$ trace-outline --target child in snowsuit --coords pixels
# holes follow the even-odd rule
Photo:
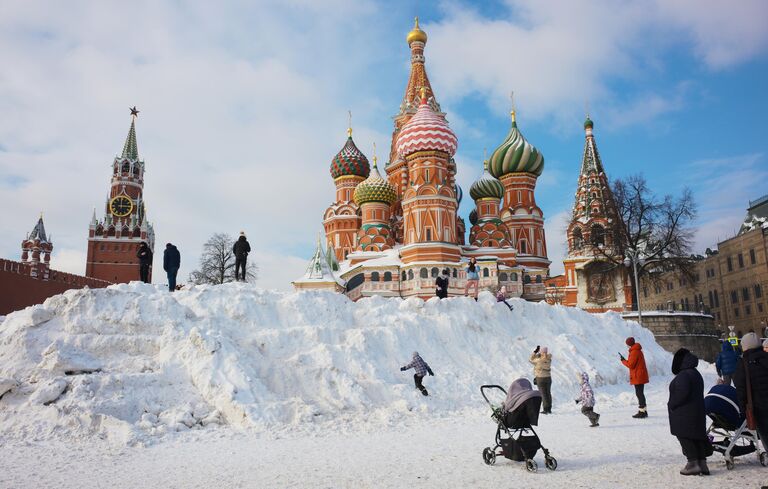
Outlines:
[[[581,411],[589,420],[591,424],[590,426],[593,427],[599,426],[599,422],[600,414],[594,412],[594,408],[595,400],[593,391],[589,382],[589,378],[587,372],[582,372],[577,374],[581,385],[580,392],[580,397],[575,400],[577,404],[581,403]]]
[[[401,371],[405,371],[411,368],[415,369],[414,380],[415,386],[419,389],[424,396],[428,396],[428,390],[423,386],[422,381],[423,377],[427,375],[434,376],[433,372],[429,366],[420,356],[418,352],[413,351],[412,361],[408,364],[400,368]]]
[[[506,287],[502,286],[497,293],[496,298],[498,303],[499,302],[503,302],[509,309],[511,311],[513,310],[513,306],[509,304],[506,300]]]

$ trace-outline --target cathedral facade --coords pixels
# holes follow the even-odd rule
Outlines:
[[[346,142],[331,162],[330,172],[336,188],[335,200],[323,214],[324,238],[320,240],[305,275],[293,282],[295,289],[328,289],[344,293],[353,299],[374,295],[427,298],[435,294],[435,277],[447,268],[450,278],[449,295],[463,295],[466,278],[466,262],[474,256],[480,268],[480,288],[495,291],[504,285],[509,296],[537,300],[544,299],[544,282],[549,272],[543,214],[535,200],[535,184],[544,167],[543,155],[522,136],[513,110],[509,134],[484,164],[483,174],[469,189],[474,205],[470,217],[469,240],[466,239],[466,224],[458,214],[463,192],[456,182],[457,165],[454,158],[459,142],[437,100],[426,71],[424,51],[428,35],[418,27],[418,20],[406,38],[411,54],[411,68],[402,102],[394,119],[394,128],[387,161],[381,172],[376,154],[370,161],[354,142],[350,127]]]

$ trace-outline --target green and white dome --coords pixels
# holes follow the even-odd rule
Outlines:
[[[499,180],[489,173],[488,168],[488,161],[484,161],[484,171],[482,175],[478,180],[474,182],[470,188],[470,194],[472,199],[476,201],[480,199],[487,198],[502,199],[504,192],[503,186]]]
[[[539,150],[526,140],[518,128],[517,125],[514,112],[512,112],[512,124],[509,132],[504,142],[491,154],[489,166],[490,174],[497,178],[513,173],[529,173],[540,177],[544,167],[544,159]]]

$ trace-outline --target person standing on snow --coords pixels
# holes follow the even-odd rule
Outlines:
[[[580,397],[575,400],[577,404],[581,403],[581,412],[589,419],[591,428],[599,426],[598,420],[599,422],[600,414],[594,412],[595,399],[593,391],[589,382],[589,375],[585,372],[581,372],[577,374],[580,384]]]
[[[178,270],[180,267],[180,253],[176,246],[170,243],[167,243],[163,258],[163,267],[167,274],[169,291],[173,293],[176,289],[176,281]]]
[[[511,311],[514,309],[513,306],[508,303],[506,299],[506,287],[502,286],[497,293],[496,298],[498,303],[499,302],[503,302],[509,309]]]
[[[428,396],[428,392],[422,383],[422,379],[428,374],[433,377],[435,375],[427,363],[422,359],[417,351],[414,351],[412,355],[412,361],[408,364],[400,368],[401,371],[405,371],[411,368],[415,369],[414,378],[415,387],[419,389],[424,396]]]
[[[741,346],[744,354],[739,360],[733,375],[733,381],[737,391],[741,412],[745,413],[748,398],[752,398],[752,407],[759,434],[765,449],[768,450],[768,352],[764,351],[758,337],[755,333],[748,333],[741,338]],[[746,378],[748,368],[749,386]]]
[[[449,277],[449,271],[447,268],[442,270],[442,275],[438,276],[435,283],[436,287],[436,296],[442,299],[448,297]]]
[[[247,259],[248,253],[252,250],[243,231],[241,231],[238,239],[233,246],[233,252],[235,255],[235,281],[239,280],[246,281],[246,271]]]
[[[140,280],[145,283],[150,283],[149,278],[150,268],[152,263],[153,255],[151,250],[146,242],[142,242],[139,246],[136,255],[139,260],[139,264]]]
[[[634,337],[628,337],[625,342],[629,349],[628,359],[619,353],[621,363],[629,369],[630,379],[630,384],[634,386],[639,405],[639,410],[632,418],[647,418],[648,416],[645,396],[644,393],[644,385],[649,383],[649,377],[641,345],[635,342]]]
[[[715,364],[718,376],[719,376],[723,384],[730,385],[732,381],[732,376],[736,368],[738,357],[731,344],[727,341],[723,341],[722,346],[722,351],[717,355]]]
[[[672,363],[672,372],[675,376],[669,386],[669,394],[668,407],[670,431],[672,435],[676,436],[687,459],[687,463],[680,473],[682,475],[710,475],[706,461],[706,457],[711,454],[710,443],[707,437],[704,397],[704,384],[702,376],[697,370],[698,358],[685,348],[680,348],[674,355]]]
[[[551,414],[552,403],[551,390],[552,379],[551,378],[551,366],[552,356],[547,347],[541,348],[538,344],[529,360],[534,366],[534,375],[535,383],[542,395],[542,402],[543,414]]]

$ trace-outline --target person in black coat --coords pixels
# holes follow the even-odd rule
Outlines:
[[[448,298],[449,276],[449,269],[444,269],[441,275],[437,277],[435,284],[436,286],[436,296],[439,298]]]
[[[704,383],[701,375],[696,368],[698,364],[698,358],[685,348],[680,348],[674,355],[672,365],[672,371],[675,376],[669,386],[669,396],[668,407],[670,431],[672,435],[676,436],[688,461],[685,467],[679,472],[683,475],[709,475],[709,471],[706,461],[706,457],[711,454],[706,429],[706,418],[704,400]]]
[[[140,280],[145,283],[149,283],[149,273],[153,258],[153,255],[151,250],[146,242],[142,242],[139,247],[137,251],[136,255],[139,260],[139,264]]]
[[[246,238],[245,233],[241,231],[240,236],[233,246],[233,252],[235,255],[235,279],[245,281],[246,279],[246,266],[248,253],[252,250]]]
[[[750,369],[749,373],[754,415],[757,423],[758,431],[764,447],[768,450],[768,353],[763,350],[759,339],[755,333],[749,333],[742,337],[741,346],[744,352],[742,357],[738,361],[733,376],[734,385],[736,388],[741,411],[745,412],[747,401],[746,368]]]
[[[169,290],[172,292],[176,289],[176,279],[178,271],[180,267],[180,253],[176,246],[170,243],[167,243],[163,259],[163,267],[167,274]]]

